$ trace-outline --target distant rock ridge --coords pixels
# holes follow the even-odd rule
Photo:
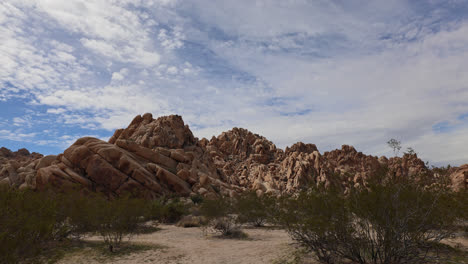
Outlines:
[[[109,196],[118,196],[129,192],[141,197],[152,198],[167,194],[177,194],[185,196],[197,194],[207,197],[214,197],[219,195],[232,196],[246,190],[254,190],[260,195],[264,193],[292,193],[314,184],[322,184],[326,186],[339,186],[346,192],[352,187],[365,186],[369,177],[384,167],[389,169],[389,177],[405,177],[423,174],[433,177],[438,176],[431,170],[414,154],[390,158],[367,155],[357,151],[351,146],[343,145],[341,149],[320,153],[315,145],[299,142],[283,150],[277,148],[272,142],[261,136],[242,128],[234,128],[208,140],[196,138],[180,116],[176,115],[164,116],[155,119],[148,113],[141,116],[136,116],[127,128],[116,130],[108,142],[89,137],[79,139],[61,154],[56,156],[45,156],[22,149],[14,152],[4,148],[0,148],[0,184],[21,188],[43,189],[49,186],[64,191],[70,188],[81,188],[86,191],[103,193]],[[453,189],[467,190],[468,164],[450,170]]]

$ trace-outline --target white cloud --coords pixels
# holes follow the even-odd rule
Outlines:
[[[15,141],[22,141],[27,142],[31,140],[36,134],[37,133],[22,133],[18,131],[14,131],[8,130],[2,129],[4,130],[0,130],[0,139],[5,139]]]
[[[457,119],[459,115],[468,113],[468,76],[468,27],[466,16],[446,22],[447,11],[437,9],[431,2],[425,14],[409,1],[327,1],[192,1],[70,0],[10,1],[0,3],[0,100],[7,101],[14,97],[28,98],[37,106],[46,106],[46,112],[59,123],[91,130],[125,127],[135,115],[151,112],[156,116],[172,113],[182,114],[186,122],[190,123],[196,135],[209,137],[234,126],[242,126],[264,135],[282,147],[300,140],[317,144],[322,151],[347,143],[371,154],[389,154],[384,143],[392,136],[415,148],[426,159],[442,162],[468,160],[459,143],[464,140],[465,121]],[[433,131],[432,127],[444,121],[455,129],[442,133]]]
[[[173,66],[172,66],[168,68],[167,67],[167,72],[170,74],[177,74],[178,72],[178,71],[177,67]]]
[[[66,109],[62,108],[50,108],[52,109],[47,109],[47,113],[56,114],[62,114],[66,112]]]
[[[162,29],[160,30],[158,35],[158,39],[163,47],[168,50],[172,50],[183,47],[183,42],[182,42],[185,38],[184,34],[182,32],[181,28],[177,27],[175,27],[172,32],[172,35],[169,35],[167,30],[166,29]]]
[[[111,80],[118,81],[119,81],[123,80],[128,73],[128,69],[124,68],[122,69],[118,72],[114,72],[112,75]]]

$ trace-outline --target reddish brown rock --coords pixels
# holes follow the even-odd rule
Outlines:
[[[2,147],[0,150],[0,184],[15,187],[19,187],[24,188],[28,187],[33,188],[34,186],[34,178],[36,173],[35,166],[43,156],[40,154],[34,152],[32,153],[25,149],[20,149],[14,152],[6,148]]]
[[[293,152],[298,152],[307,153],[309,154],[315,152],[313,151],[318,151],[318,150],[315,144],[305,144],[301,142],[298,142],[296,143],[290,147],[286,147],[285,152],[286,155]]]
[[[195,138],[180,116],[174,115],[154,119],[150,113],[135,117],[127,128],[117,130],[108,142],[94,138],[86,137],[78,140],[60,155],[43,157],[36,153],[31,154],[26,149],[13,152],[4,148],[0,148],[0,183],[21,188],[36,188],[41,189],[51,186],[60,190],[77,187],[116,196],[128,193],[144,197],[154,197],[171,193],[182,195],[188,195],[197,193],[206,197],[214,197],[219,195],[234,196],[243,191],[249,189],[256,191],[260,196],[266,193],[278,194],[296,192],[311,185],[336,186],[346,191],[351,187],[366,186],[368,178],[378,172],[387,170],[387,177],[412,177],[417,180],[419,176],[438,177],[415,155],[406,154],[401,157],[386,158],[367,155],[357,151],[352,146],[344,145],[339,149],[320,154],[315,145],[299,142],[283,150],[279,149],[270,141],[263,137],[241,128],[235,128],[209,140]],[[450,172],[453,187],[458,190],[466,189],[468,169],[468,164],[458,168],[453,168]]]
[[[196,141],[192,133],[187,125],[185,125],[181,117],[177,115],[164,116],[157,119],[153,119],[151,114],[147,113],[142,116],[137,116],[125,130],[117,130],[108,142],[113,143],[120,139],[132,141],[141,146],[152,149],[157,147],[161,147],[173,149],[182,148],[186,146],[194,145]]]
[[[452,184],[452,188],[456,191],[468,190],[468,164],[465,164],[455,169],[449,176]]]

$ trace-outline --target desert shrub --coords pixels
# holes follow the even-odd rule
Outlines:
[[[187,215],[188,211],[187,206],[177,198],[169,199],[161,198],[152,201],[148,203],[147,210],[147,216],[149,220],[158,221],[164,223],[175,223],[182,219],[183,216]]]
[[[466,217],[466,194],[456,194],[447,189],[431,189],[423,186],[410,179],[397,179],[399,180],[375,181],[370,181],[366,189],[352,190],[348,196],[344,196],[341,191],[320,189],[316,188],[300,194],[294,198],[284,199],[281,204],[277,219],[285,227],[292,238],[309,250],[314,252],[321,263],[340,263],[346,260],[355,263],[372,263],[376,264],[391,263],[425,263],[429,258],[428,252],[434,244],[449,236],[453,233],[456,222]]]
[[[296,197],[292,197],[281,199],[279,209],[277,212],[276,219],[278,223],[284,226],[292,238],[307,249],[315,253],[319,261],[323,263],[335,263],[336,259],[336,253],[340,244],[350,239],[346,237],[352,230],[350,216],[345,205],[345,199],[335,192],[324,192],[316,190],[311,190],[308,192],[302,192]]]
[[[163,217],[162,219],[164,223],[175,223],[179,221],[183,216],[187,214],[187,208],[185,204],[179,200],[177,199],[173,199],[165,204],[163,212]]]
[[[417,263],[426,261],[428,257],[427,253],[431,250],[432,245],[439,242],[443,239],[450,237],[454,232],[459,219],[463,219],[463,205],[457,194],[448,189],[431,189],[407,180],[395,183],[370,185],[370,190],[354,191],[349,198],[349,207],[355,216],[355,228],[356,236],[366,238],[361,246],[362,255],[366,256],[370,263]]]
[[[136,234],[141,223],[145,221],[145,201],[138,199],[124,197],[112,200],[108,200],[103,198],[97,198],[93,199],[94,206],[87,209],[89,216],[89,221],[92,229],[100,235],[111,252],[113,252],[115,248],[119,246],[124,238],[131,239],[132,235]]]
[[[190,215],[186,215],[188,216],[184,216],[177,224],[177,226],[186,228],[195,227],[200,227],[206,224],[206,220],[204,217],[200,216]]]
[[[58,218],[58,208],[56,200],[48,193],[38,193],[28,190],[23,191],[10,188],[0,188],[0,263],[16,263],[24,259],[32,257],[39,253],[49,242],[53,240],[61,228],[61,224]]]
[[[79,239],[85,234],[96,231],[95,229],[96,225],[96,215],[102,200],[107,199],[99,194],[87,193],[85,194],[79,191],[70,190],[64,193],[60,193],[55,195],[58,205],[58,214],[63,221],[61,222],[62,228],[61,232],[58,236],[58,239],[71,238]]]
[[[233,204],[231,199],[226,197],[219,197],[215,199],[205,199],[203,203],[201,204],[200,209],[200,213],[204,216],[209,220],[226,216],[233,213]]]
[[[200,204],[202,203],[204,199],[203,196],[200,195],[200,194],[197,194],[190,196],[190,198],[194,204]]]
[[[240,226],[234,214],[235,210],[234,209],[233,201],[228,197],[220,197],[216,199],[207,199],[201,204],[200,211],[201,215],[205,217],[207,221],[204,227],[204,232],[208,232],[217,233],[223,237],[240,238],[246,237],[246,234],[241,231]]]
[[[238,216],[237,221],[243,224],[247,223],[257,227],[263,226],[271,216],[274,210],[275,205],[275,201],[274,197],[266,194],[259,196],[253,191],[249,191],[241,195],[235,202],[235,212]]]
[[[155,221],[156,222],[160,222],[163,216],[163,209],[164,205],[160,199],[156,199],[148,202],[146,208],[146,216],[147,220]]]

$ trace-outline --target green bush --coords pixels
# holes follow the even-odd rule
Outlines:
[[[11,188],[0,188],[0,263],[18,263],[27,259],[27,263],[42,250],[51,245],[53,241],[69,238],[79,238],[86,233],[98,233],[109,247],[111,251],[125,238],[129,238],[138,231],[138,227],[145,219],[146,201],[124,197],[111,200],[95,194],[85,194],[78,191],[69,191],[65,193],[56,193],[51,191],[37,192],[29,190],[18,190]],[[174,217],[179,211],[179,204],[172,204],[166,207],[168,217]]]
[[[427,259],[427,254],[433,245],[450,236],[454,232],[457,222],[466,218],[466,194],[454,193],[447,189],[425,187],[412,179],[396,179],[383,181],[377,177],[375,181],[371,180],[365,189],[353,190],[348,196],[344,196],[341,191],[333,190],[325,190],[317,188],[301,193],[297,197],[281,200],[277,219],[287,230],[291,237],[316,255],[321,263],[341,263],[346,260],[355,263],[371,263],[375,264],[394,263],[424,263]]]
[[[0,263],[16,263],[27,258],[33,257],[39,253],[50,241],[54,240],[56,234],[60,232],[62,225],[59,218],[57,201],[48,193],[38,193],[27,190],[23,191],[7,188],[0,188]]]
[[[217,218],[224,217],[230,214],[234,213],[234,209],[232,200],[230,198],[224,197],[220,197],[216,199],[205,199],[203,203],[201,204],[200,209],[200,214],[206,217],[208,221]]]
[[[147,207],[147,216],[149,220],[158,221],[164,223],[175,223],[182,219],[183,216],[187,215],[188,211],[187,206],[178,199],[179,198],[167,199],[162,198],[160,199],[154,200],[149,203]]]
[[[119,246],[124,238],[130,239],[133,235],[137,233],[140,224],[145,221],[145,201],[137,199],[125,197],[123,198],[117,198],[111,201],[101,198],[97,198],[93,199],[94,206],[87,209],[88,217],[87,222],[89,221],[91,229],[98,233],[103,239],[108,246],[110,251],[113,252],[115,248]]]
[[[55,199],[57,200],[59,208],[58,213],[63,221],[61,222],[63,227],[62,231],[59,235],[58,239],[62,239],[70,237],[77,239],[88,233],[95,232],[96,220],[96,215],[99,209],[98,206],[102,200],[105,200],[106,198],[93,193],[82,193],[79,191],[68,191],[65,193],[60,193],[55,195]]]
[[[223,237],[234,238],[243,238],[247,235],[241,231],[240,226],[236,218],[234,204],[233,200],[227,197],[220,197],[217,199],[209,199],[205,200],[201,205],[200,210],[201,215],[205,217],[207,221],[204,230],[219,234]]]
[[[200,195],[200,194],[197,194],[190,196],[190,198],[194,204],[200,204],[202,203],[204,199],[203,196]]]
[[[238,216],[237,221],[243,224],[247,223],[257,227],[263,226],[271,217],[275,209],[275,200],[272,196],[265,194],[259,197],[254,191],[250,191],[241,195],[235,202],[235,212]]]

